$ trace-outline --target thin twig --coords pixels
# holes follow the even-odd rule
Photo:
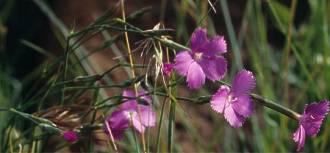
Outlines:
[[[134,67],[133,68],[134,63],[133,59],[130,45],[129,41],[128,32],[126,31],[124,32],[125,36],[125,39],[127,47],[129,57],[129,61],[131,68],[131,73],[133,78],[135,78],[135,74]],[[120,2],[121,6],[122,17],[124,22],[126,22],[125,8],[124,1],[125,0],[121,0]],[[145,138],[143,133],[141,133],[141,136],[143,148],[144,153],[146,153],[146,145]],[[138,84],[134,83],[134,87],[135,95],[138,95],[138,92],[137,85]],[[141,120],[141,115],[139,107],[137,107],[137,111],[139,118],[140,122]],[[125,31],[127,28],[127,27],[125,24],[124,27]],[[142,125],[141,123],[141,127],[142,129]]]
[[[284,100],[285,101],[287,102],[289,99],[289,86],[288,81],[289,65],[290,47],[291,47],[292,29],[293,20],[294,20],[297,3],[297,0],[292,0],[291,4],[290,17],[288,25],[287,35],[286,44],[284,51],[285,52],[284,63],[284,88],[283,92]]]

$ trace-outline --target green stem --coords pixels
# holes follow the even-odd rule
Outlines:
[[[300,117],[300,116],[301,115],[296,112],[290,109],[285,107],[270,100],[264,98],[259,95],[255,94],[250,94],[250,96],[254,99],[256,103],[264,106],[276,111],[285,115],[289,117],[298,121]]]
[[[168,127],[168,151],[171,153],[173,152],[173,139],[174,135],[175,121],[175,114],[176,106],[176,102],[172,101],[170,106],[170,110],[169,117],[170,119]]]
[[[291,3],[290,15],[287,32],[286,44],[284,50],[284,60],[283,64],[284,66],[284,88],[283,93],[284,101],[288,101],[289,97],[289,85],[288,81],[289,71],[289,63],[290,51],[292,35],[292,29],[293,29],[292,25],[294,20],[297,3],[297,0],[293,0]]]
[[[17,114],[25,118],[30,120],[39,126],[46,129],[50,131],[54,131],[55,132],[60,133],[61,131],[53,122],[44,118],[38,117],[31,114],[26,113],[22,112],[19,111],[13,108],[11,108],[7,110],[13,113]]]
[[[162,106],[160,115],[158,128],[157,137],[156,148],[157,146],[156,152],[159,153],[160,153],[160,144],[161,130],[163,118],[165,107],[166,99],[168,98],[164,98]]]
[[[169,90],[168,92],[170,99],[170,109],[169,116],[168,133],[168,151],[171,153],[173,152],[173,143],[174,139],[175,121],[175,117],[176,107],[177,99],[175,98],[176,96],[176,86],[169,86]],[[176,78],[174,73],[172,73],[171,76],[170,83],[168,84],[173,84],[171,83],[175,82],[175,78]]]
[[[66,42],[66,48],[64,54],[64,71],[62,80],[63,82],[67,80],[68,67],[69,57],[69,51],[70,39],[67,39]],[[62,90],[61,101],[61,105],[65,104],[64,103],[65,97],[65,92],[66,84],[63,84]]]
[[[249,95],[256,101],[253,101],[257,104],[259,104],[266,107],[278,112],[291,118],[298,121],[300,117],[300,114],[292,110],[274,102],[259,95],[253,93]],[[177,100],[181,100],[191,102],[197,104],[202,104],[209,103],[209,102],[211,99],[211,95],[207,95],[209,96],[201,96],[194,99],[189,98],[185,97],[173,97]],[[155,93],[156,95],[169,97],[172,98],[170,96],[163,93]]]

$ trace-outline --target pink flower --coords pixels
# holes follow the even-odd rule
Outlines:
[[[64,139],[68,141],[69,142],[74,142],[78,140],[78,136],[76,132],[72,131],[64,131],[63,134]]]
[[[163,74],[166,76],[170,76],[171,73],[173,68],[173,64],[169,63],[163,63]]]
[[[251,91],[255,86],[256,82],[252,72],[245,70],[241,70],[235,77],[232,83],[232,88],[223,84],[218,90],[212,97],[210,102],[213,110],[219,113],[224,114],[225,119],[228,121],[231,126],[236,128],[241,127],[246,118],[252,114],[254,109],[254,105],[249,95]]]
[[[298,129],[294,132],[293,136],[293,140],[298,144],[297,151],[298,151],[302,149],[305,143],[305,139],[306,135],[309,136],[316,136],[319,131],[320,128],[323,120],[329,111],[329,101],[325,100],[323,100],[318,103],[314,103],[306,105],[305,106],[304,112],[299,119],[299,125]]]
[[[193,32],[191,37],[190,44],[191,51],[183,51],[177,54],[175,58],[175,64],[174,68],[175,68],[179,75],[186,76],[187,78],[188,87],[192,89],[197,89],[201,87],[205,82],[205,77],[213,81],[222,79],[227,71],[227,62],[221,54],[225,53],[227,49],[226,42],[222,36],[216,36],[208,40],[206,29],[198,28]]]
[[[146,91],[141,91],[137,94],[142,97],[140,97],[139,102],[135,99],[136,97],[135,93],[133,91],[129,90],[124,90],[122,97],[127,97],[123,99],[125,102],[119,106],[119,108],[112,112],[112,114],[106,118],[106,122],[109,124],[110,128],[112,134],[115,139],[119,139],[122,138],[123,134],[130,124],[131,123],[135,130],[136,130],[140,133],[144,133],[145,129],[146,128],[155,126],[156,122],[156,114],[153,110],[150,104],[151,104],[151,97],[146,95],[145,96]],[[105,133],[109,133],[108,129],[105,126]],[[145,103],[146,104],[139,104],[140,102]]]

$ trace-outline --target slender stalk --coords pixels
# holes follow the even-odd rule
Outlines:
[[[168,151],[171,153],[173,152],[173,139],[174,135],[175,121],[175,114],[176,106],[176,102],[172,101],[172,98],[171,101],[170,106],[170,110],[169,117],[170,119],[168,127]]]
[[[170,101],[170,109],[169,116],[168,133],[168,151],[171,153],[173,152],[173,142],[174,138],[175,122],[175,117],[176,107],[177,99],[175,98],[176,94],[176,86],[169,86],[168,95],[169,93]],[[175,82],[175,78],[176,78],[174,73],[171,74],[171,75],[169,84],[173,84],[171,83]]]
[[[143,30],[120,19],[117,19],[116,21],[121,24],[122,24],[126,25],[135,30],[131,30],[130,32],[134,32],[143,36],[148,37],[152,37],[154,39],[159,41],[164,44],[164,45],[173,49],[180,50],[186,50],[190,51],[190,48],[189,48],[174,41],[169,39],[166,39],[166,37],[161,37],[155,36],[153,32],[143,31]],[[128,30],[123,30],[126,31],[130,31]],[[157,30],[160,31],[162,30]]]
[[[66,40],[66,44],[65,48],[66,48],[64,52],[64,71],[62,80],[63,82],[66,81],[67,77],[68,64],[69,60],[69,52],[70,40],[68,37]],[[65,104],[64,103],[65,97],[65,92],[66,84],[63,84],[62,90],[61,101],[61,105]]]
[[[68,80],[61,82],[57,82],[56,85],[60,85],[73,83],[90,82],[95,82],[100,80],[103,79],[103,78],[114,70],[120,67],[130,66],[131,65],[120,63],[113,66],[106,71],[99,75],[99,74],[83,76],[77,76],[76,78],[69,80]],[[147,66],[139,64],[136,64],[132,67],[137,68],[146,68]]]
[[[53,132],[60,133],[61,131],[62,130],[58,128],[56,124],[49,120],[30,114],[19,111],[13,108],[8,109],[6,110],[9,111],[25,118],[28,119],[39,126],[46,129],[50,131],[55,131]]]
[[[108,88],[120,88],[129,87],[126,85],[114,84],[116,85],[104,85],[100,86],[102,85],[98,86],[78,86],[66,87],[65,90],[73,90],[88,89],[93,89]]]
[[[264,106],[281,113],[293,119],[298,121],[300,117],[300,114],[299,114],[292,110],[276,103],[272,101],[262,97],[262,96],[255,94],[250,94],[250,96],[254,99],[256,103]]]
[[[133,58],[130,45],[129,41],[128,32],[126,31],[127,27],[127,25],[124,25],[125,33],[124,31],[125,39],[126,43],[128,52],[130,67],[131,67],[131,71],[132,77],[135,77],[134,64]],[[126,22],[125,8],[124,4],[124,0],[121,0],[121,4],[122,16],[124,22]],[[136,88],[135,90],[137,90]]]
[[[289,62],[291,46],[292,32],[293,26],[292,26],[295,14],[297,2],[297,0],[293,0],[291,1],[290,16],[287,29],[286,42],[284,50],[283,67],[283,91],[283,101],[285,102],[284,105],[287,106],[293,106],[291,105],[293,104],[289,105],[289,93],[290,87],[288,82],[289,70]],[[280,122],[281,129],[286,129],[286,128],[288,124],[288,119],[286,118],[282,118],[281,117]],[[286,130],[281,130],[284,132],[281,132],[280,136],[285,139],[287,137],[288,133],[288,131]]]
[[[132,55],[132,53],[129,41],[128,32],[126,31],[127,27],[127,25],[124,25],[125,33],[124,31],[125,37],[125,39],[127,47],[129,58],[129,62],[130,64],[132,77],[135,78],[134,63]],[[125,11],[124,0],[119,1],[121,2],[121,7],[122,17],[124,22],[126,23],[126,18]],[[141,133],[141,136],[143,148],[144,153],[146,153],[146,145],[145,138],[143,133]],[[134,83],[134,87],[135,95],[138,95],[137,85],[138,84]],[[139,118],[140,122],[141,120],[141,115],[139,106],[138,105],[137,110]]]
[[[290,18],[289,20],[287,33],[286,44],[284,51],[285,55],[284,60],[284,88],[283,92],[284,100],[285,101],[287,102],[289,99],[289,88],[288,81],[289,65],[290,47],[291,47],[292,29],[293,20],[294,20],[297,3],[297,0],[292,0],[291,5],[290,14]]]
[[[301,115],[298,113],[277,103],[263,97],[259,95],[253,93],[249,95],[254,99],[254,101],[255,103],[266,107],[278,112],[291,118],[298,121]],[[196,104],[202,104],[209,103],[210,99],[211,99],[211,95],[198,97],[193,99],[186,97],[172,97],[163,93],[155,93],[156,95],[169,97],[169,98],[173,99],[174,98],[177,100],[181,100],[189,102]]]
[[[161,110],[159,121],[157,136],[156,149],[157,147],[156,152],[159,153],[160,148],[160,144],[161,130],[164,112],[165,108],[165,104],[167,99],[165,98],[164,98]]]
[[[118,150],[113,136],[109,123],[106,121],[105,120],[106,127],[109,133],[110,139],[111,139],[111,143],[116,153],[118,153]]]

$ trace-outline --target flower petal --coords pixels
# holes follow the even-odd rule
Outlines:
[[[69,142],[74,142],[78,140],[78,136],[76,132],[72,131],[64,131],[63,134],[64,139],[68,141]]]
[[[201,87],[205,82],[205,76],[204,72],[200,66],[197,62],[192,62],[189,67],[189,69],[187,75],[187,79],[188,87],[192,89],[197,89]]]
[[[122,96],[127,97],[135,97],[135,95],[134,91],[129,89],[125,89],[122,94]]]
[[[116,139],[121,139],[125,130],[129,127],[129,119],[126,113],[125,115],[125,112],[127,111],[119,110],[115,110],[111,115],[106,118],[106,123],[107,121],[110,127],[111,132],[115,140]],[[108,127],[107,129],[106,124],[104,127],[105,133],[109,134]]]
[[[139,105],[141,118],[141,122],[144,126],[148,127],[152,127],[156,125],[156,114],[153,110],[151,106],[147,106]]]
[[[313,115],[315,119],[316,118],[324,118],[324,117],[329,111],[329,101],[325,100],[320,101],[319,103],[315,103],[315,102],[311,104],[306,105],[305,107],[304,114]]]
[[[172,71],[174,65],[170,63],[163,63],[163,70],[162,68],[163,75],[168,76],[169,77]]]
[[[305,143],[305,130],[303,126],[301,125],[299,125],[299,127],[296,131],[295,133],[294,131],[293,138],[294,142],[298,143],[297,144],[297,151],[300,151],[303,147]]]
[[[322,101],[318,103],[314,103],[306,105],[305,108],[304,113],[300,120],[300,124],[302,124],[308,136],[314,136],[318,133],[321,126],[322,122],[329,110],[329,102],[325,100]]]
[[[206,58],[202,58],[202,59],[199,63],[205,73],[206,77],[211,80],[213,81],[222,79],[224,77],[227,70],[227,62],[225,58],[221,56],[222,57],[217,57],[210,59]]]
[[[254,108],[254,104],[251,100],[249,96],[242,96],[240,97],[236,97],[237,99],[238,100],[234,102],[233,101],[232,106],[235,111],[235,112],[244,117],[246,117],[250,116],[253,112]]]
[[[229,95],[230,90],[228,86],[222,85],[218,90],[212,97],[211,102],[210,100],[211,107],[213,110],[219,113],[223,113],[225,108],[226,102],[226,100]]]
[[[131,97],[129,98],[123,98],[123,102],[125,102],[120,105],[120,109],[126,110],[129,109],[135,109],[137,105],[137,103],[135,99],[134,98],[136,97],[134,92],[133,90],[125,89],[122,94],[123,97]]]
[[[245,119],[244,117],[240,115],[235,112],[231,105],[229,105],[229,106],[225,108],[224,112],[224,116],[225,118],[229,123],[232,127],[236,128],[241,127]]]
[[[184,51],[179,53],[178,53],[175,58],[175,63],[174,67],[178,74],[183,75],[181,76],[186,76],[188,72],[190,64],[195,61],[193,60],[191,55],[190,55],[189,51]]]
[[[190,40],[190,47],[192,50],[192,52],[199,51],[201,46],[202,46],[207,43],[208,43],[207,32],[207,30],[203,28],[197,28],[193,33]]]
[[[254,87],[255,87],[256,83],[256,81],[254,77],[252,72],[248,71],[243,69],[236,75],[232,83],[232,90],[235,96],[238,97],[243,96],[249,94]]]
[[[226,41],[225,41],[223,36],[217,36],[213,37],[207,44],[203,44],[205,45],[200,50],[206,54],[206,55],[210,56],[214,56],[218,54],[226,53],[227,49],[227,46]]]
[[[133,126],[138,132],[143,134],[145,130],[145,127],[142,123],[142,117],[141,117],[141,121],[138,114],[136,112],[133,116],[132,114],[132,120]]]

